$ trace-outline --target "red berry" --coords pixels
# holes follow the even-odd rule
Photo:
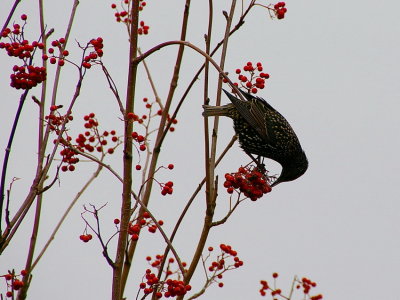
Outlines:
[[[136,170],[141,170],[141,165],[136,165],[135,169],[136,167]]]
[[[117,219],[114,219],[113,223],[114,221],[114,224],[118,225],[120,222],[120,220],[116,218]]]
[[[27,20],[27,15],[26,14],[22,14],[21,16],[21,20],[25,20],[23,21]]]
[[[13,277],[11,274],[7,274],[4,276],[7,281],[11,280]]]
[[[278,277],[278,273],[274,272],[272,275],[273,278],[277,278]]]
[[[172,170],[174,167],[174,165],[173,164],[169,164],[168,167],[168,169]]]

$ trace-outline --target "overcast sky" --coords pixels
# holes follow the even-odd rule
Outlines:
[[[272,271],[281,273],[280,288],[288,291],[293,275],[309,277],[318,283],[317,293],[322,293],[325,299],[355,300],[398,299],[398,271],[400,267],[400,198],[398,189],[400,165],[399,159],[400,99],[399,70],[400,4],[396,1],[346,1],[288,0],[285,20],[270,20],[265,9],[256,8],[250,13],[244,27],[230,39],[226,68],[231,73],[249,61],[261,61],[271,77],[266,86],[259,94],[284,115],[293,126],[309,159],[310,167],[304,176],[293,182],[280,184],[271,193],[256,201],[243,203],[226,224],[213,230],[207,245],[231,244],[244,262],[244,267],[226,274],[223,288],[211,287],[203,299],[259,299],[259,279],[271,280]],[[96,240],[84,245],[79,239],[85,225],[80,217],[83,204],[109,204],[101,211],[104,233],[113,233],[112,220],[118,216],[121,188],[112,176],[104,172],[75,207],[48,252],[35,271],[30,293],[31,299],[43,299],[44,295],[52,295],[51,299],[109,299],[112,276]],[[164,172],[159,175],[162,180],[174,180],[175,193],[167,198],[155,193],[151,205],[155,214],[166,221],[166,231],[203,176],[203,135],[201,110],[203,81],[199,80],[184,106],[175,132],[167,138],[160,161],[164,164],[175,163],[174,172]],[[104,61],[123,95],[125,91],[128,46],[126,33],[122,24],[116,24],[108,1],[87,0],[80,3],[69,49],[74,58],[80,57],[74,40],[84,43],[94,37],[102,36],[104,40]],[[25,197],[33,177],[36,147],[37,106],[29,100],[24,108],[21,126],[17,131],[8,176],[22,178],[14,185],[13,200],[16,204]],[[115,129],[121,134],[123,126],[117,106],[99,69],[89,72],[74,114],[77,122],[70,131],[79,133],[82,116],[90,112],[96,113],[104,129]],[[62,176],[60,182],[45,196],[44,213],[39,240],[39,250],[43,246],[57,221],[85,180],[96,169],[93,163],[78,165],[79,172]],[[184,1],[149,1],[141,17],[150,27],[150,35],[139,39],[143,52],[161,41],[178,39]],[[0,51],[1,126],[0,145],[4,150],[20,94],[9,87],[10,68],[17,62]],[[203,193],[193,206],[177,241],[177,248],[185,261],[190,261],[204,215]],[[177,46],[160,51],[148,60],[161,98],[166,98]],[[8,268],[23,269],[30,230],[27,223],[0,259],[0,273],[4,274]],[[159,236],[146,234],[137,256],[139,264],[128,284],[126,295],[133,300],[146,265],[143,257],[163,252]],[[207,16],[206,1],[192,1],[188,40],[202,48]],[[56,29],[53,38],[63,37],[68,17],[69,1],[46,1],[47,27]],[[186,50],[177,96],[181,95],[203,60],[192,51]],[[217,170],[221,177],[249,161],[237,144]],[[22,2],[16,16],[28,13],[27,39],[32,40],[37,37],[36,3]],[[61,80],[60,103],[67,103],[73,92],[77,77],[73,67],[67,66]],[[230,1],[216,1],[214,43],[219,41],[223,32],[222,9],[228,10]],[[223,149],[234,133],[231,120],[225,118],[220,121],[219,149]],[[223,216],[227,206],[228,196],[221,185],[216,218]],[[152,96],[146,77],[142,74],[139,80],[138,97]],[[192,283],[194,292],[201,287],[204,277],[200,267]],[[0,4],[0,20],[4,20],[12,1]],[[272,162],[266,166],[274,173],[280,173],[280,166]],[[108,161],[121,171],[121,163],[117,156]],[[211,98],[215,95],[215,80],[211,84]],[[32,92],[39,97],[39,88]]]

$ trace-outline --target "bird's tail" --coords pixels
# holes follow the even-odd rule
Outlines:
[[[203,105],[203,107],[204,111],[203,111],[202,115],[206,117],[215,116],[229,116],[229,112],[232,106],[232,104],[225,104],[227,105],[217,106]]]

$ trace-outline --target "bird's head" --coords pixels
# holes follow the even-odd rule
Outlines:
[[[298,178],[304,174],[308,168],[308,161],[304,151],[301,151],[301,155],[297,155],[293,158],[288,161],[284,162],[281,163],[282,167],[282,171],[280,176],[279,177],[271,186],[272,187],[273,187],[282,182],[292,181]]]

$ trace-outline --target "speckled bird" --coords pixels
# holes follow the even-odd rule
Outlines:
[[[224,91],[232,103],[221,106],[214,106],[204,105],[203,116],[226,116],[232,118],[234,122],[234,129],[238,137],[242,149],[253,158],[252,154],[271,159],[282,165],[282,171],[279,177],[271,186],[284,182],[295,180],[304,174],[308,167],[308,160],[293,129],[285,118],[269,104],[264,99],[255,96],[244,91],[241,91],[246,101],[244,101],[224,90]]]

